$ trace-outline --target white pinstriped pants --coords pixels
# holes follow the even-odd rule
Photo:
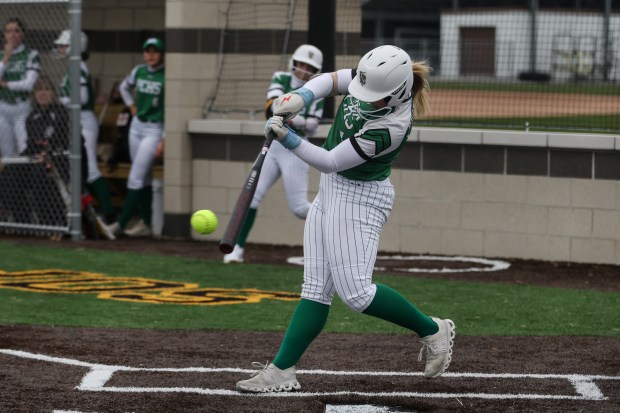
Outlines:
[[[250,207],[254,209],[258,208],[269,188],[282,176],[286,196],[290,211],[297,217],[305,220],[311,205],[308,199],[308,174],[309,166],[290,151],[274,140],[265,158],[256,190],[252,201]]]
[[[28,139],[26,125],[26,120],[32,109],[29,101],[22,102],[11,104],[2,101],[0,104],[0,156],[16,156],[26,149]]]
[[[152,168],[154,161],[154,157],[157,146],[161,140],[164,131],[164,127],[163,123],[153,123],[140,121],[137,116],[134,116],[130,127],[129,138],[129,146],[132,163],[127,182],[127,189],[138,190],[151,185],[152,177]]]
[[[97,148],[99,132],[99,128],[98,121],[93,111],[82,110],[80,114],[81,126],[81,132],[84,139],[84,144],[87,156],[88,176],[83,178],[88,183],[92,183],[100,177],[102,176],[97,164]]]
[[[394,190],[389,178],[383,181],[371,181],[367,182],[350,180],[335,174],[321,174],[319,192],[312,205],[305,223],[304,238],[304,281],[302,287],[302,298],[330,305],[335,291],[344,303],[355,311],[363,312],[372,301],[376,292],[376,287],[372,282],[372,275],[376,259],[380,235],[392,209],[394,197]]]

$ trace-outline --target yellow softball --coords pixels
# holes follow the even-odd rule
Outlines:
[[[204,235],[213,233],[217,229],[218,223],[218,219],[214,212],[210,210],[198,210],[192,216],[190,222],[192,227],[199,233]]]

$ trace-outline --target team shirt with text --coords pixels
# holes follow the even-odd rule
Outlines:
[[[141,121],[156,122],[164,122],[164,87],[165,73],[163,65],[155,70],[149,69],[149,65],[143,64],[135,67],[129,75],[127,81],[130,86],[135,89],[135,102],[137,109],[137,116]]]
[[[361,101],[349,95],[344,97],[337,111],[334,121],[323,147],[330,151],[346,139],[350,139],[357,152],[366,162],[347,170],[338,173],[349,179],[364,181],[383,180],[389,177],[393,162],[398,156],[411,131],[413,118],[412,113],[412,100],[395,107],[387,107],[380,109],[376,109],[369,103]]]
[[[94,111],[95,103],[95,96],[91,77],[88,68],[84,62],[81,62],[80,75],[80,88],[86,88],[87,92],[87,100],[82,102],[81,109],[83,111]],[[60,97],[63,102],[66,101],[62,98],[70,98],[70,91],[69,74],[67,74],[62,80],[60,85],[61,91]]]
[[[2,79],[8,82],[23,80],[29,70],[41,71],[41,63],[39,53],[35,50],[24,47],[18,51],[14,51],[6,65]],[[27,101],[30,99],[30,91],[21,91],[11,90],[7,88],[0,88],[0,101],[11,104]],[[4,51],[0,51],[0,62],[4,57]]]

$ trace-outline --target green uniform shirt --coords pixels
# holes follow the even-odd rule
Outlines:
[[[143,64],[134,68],[126,80],[131,87],[135,89],[135,102],[137,109],[137,116],[141,121],[156,122],[164,122],[164,89],[165,73],[163,65],[157,69],[153,71],[149,69],[148,65]]]
[[[369,103],[363,102],[351,96],[346,96],[339,107],[323,147],[330,151],[343,141],[349,138],[360,156],[367,161],[353,168],[338,173],[349,179],[364,181],[383,180],[389,177],[393,162],[398,156],[411,131],[412,123],[412,101],[400,105],[396,107],[387,107],[380,109],[374,109]]]
[[[267,100],[273,99],[297,89],[292,86],[293,74],[290,72],[284,72],[280,71],[274,73],[267,94]],[[314,101],[304,107],[298,114],[306,118],[310,117],[314,117],[321,119],[323,115],[324,103],[324,99],[321,98]],[[305,137],[305,130],[298,128],[292,128],[298,136]]]
[[[2,79],[8,82],[24,80],[28,71],[33,70],[37,72],[41,72],[41,65],[39,53],[36,51],[23,46],[14,51],[11,56],[5,67]],[[30,99],[31,90],[11,90],[7,88],[0,88],[0,101],[11,104],[27,101]],[[0,62],[4,57],[4,51],[0,51]]]
[[[87,97],[86,101],[82,101],[81,110],[86,111],[94,111],[95,103],[94,88],[93,90],[92,80],[88,68],[84,62],[82,62],[80,72],[80,84],[81,88],[86,88],[87,92]],[[70,94],[69,73],[61,80],[61,94],[60,94],[62,102],[68,101],[68,98],[70,98]]]

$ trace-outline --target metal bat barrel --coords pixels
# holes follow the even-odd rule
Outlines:
[[[239,195],[228,224],[219,246],[221,252],[227,254],[233,251],[234,246],[236,243],[245,220],[258,183],[263,163],[274,137],[267,137],[260,152],[255,161]]]

